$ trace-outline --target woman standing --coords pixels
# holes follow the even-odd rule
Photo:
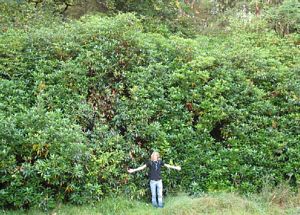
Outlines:
[[[145,169],[147,166],[149,169],[149,173],[150,185],[152,197],[152,204],[154,207],[158,207],[162,208],[163,206],[162,194],[163,188],[162,180],[161,175],[161,167],[165,166],[165,167],[174,169],[178,170],[182,170],[180,166],[174,166],[167,164],[164,163],[160,158],[160,156],[158,152],[153,152],[151,156],[151,159],[142,166],[138,168],[134,169],[128,169],[128,172],[131,173]],[[156,198],[158,197],[158,203],[156,199]]]

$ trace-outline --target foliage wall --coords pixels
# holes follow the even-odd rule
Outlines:
[[[26,207],[37,205],[42,208],[50,207],[58,200],[80,204],[112,194],[124,193],[133,198],[147,196],[148,181],[143,171],[130,176],[125,169],[142,165],[149,157],[152,150],[159,150],[165,162],[182,166],[182,171],[164,170],[163,175],[165,190],[169,192],[181,189],[193,194],[205,191],[226,190],[237,190],[243,192],[254,192],[259,191],[266,176],[273,185],[288,180],[293,187],[298,185],[300,178],[299,172],[300,108],[299,50],[296,45],[296,35],[283,38],[259,26],[251,27],[237,22],[228,33],[215,36],[199,36],[194,39],[186,39],[176,36],[145,32],[140,20],[131,14],[121,14],[114,17],[84,16],[79,20],[63,24],[21,29],[8,28],[0,34],[0,142],[0,201],[2,207]]]

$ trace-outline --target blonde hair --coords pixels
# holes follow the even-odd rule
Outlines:
[[[157,159],[160,160],[160,154],[156,151],[154,151],[151,155],[151,160],[152,162],[154,160],[154,156],[157,155]]]

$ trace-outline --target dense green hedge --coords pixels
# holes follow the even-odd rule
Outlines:
[[[0,92],[0,152],[1,156],[0,167],[0,202],[3,207],[24,207],[34,205],[46,208],[58,200],[80,203],[98,199],[106,195],[123,192],[132,197],[143,197],[148,191],[148,183],[144,171],[128,176],[126,167],[137,167],[147,160],[152,150],[159,150],[166,162],[182,165],[181,172],[165,170],[163,174],[166,191],[182,189],[191,193],[219,190],[237,190],[245,192],[259,191],[266,176],[273,185],[288,180],[294,187],[299,183],[300,137],[300,67],[299,50],[295,44],[294,36],[279,38],[275,33],[237,28],[225,35],[213,36],[200,36],[195,39],[185,39],[173,36],[165,37],[156,33],[145,33],[139,20],[133,14],[124,14],[111,18],[87,16],[80,20],[53,27],[18,30],[10,29],[0,35],[0,69],[1,73]]]

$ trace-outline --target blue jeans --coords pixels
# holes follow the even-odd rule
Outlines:
[[[152,197],[152,205],[155,207],[163,207],[162,195],[163,187],[162,180],[154,181],[156,180],[150,180],[150,185]],[[156,195],[158,198],[158,203],[157,205]]]

